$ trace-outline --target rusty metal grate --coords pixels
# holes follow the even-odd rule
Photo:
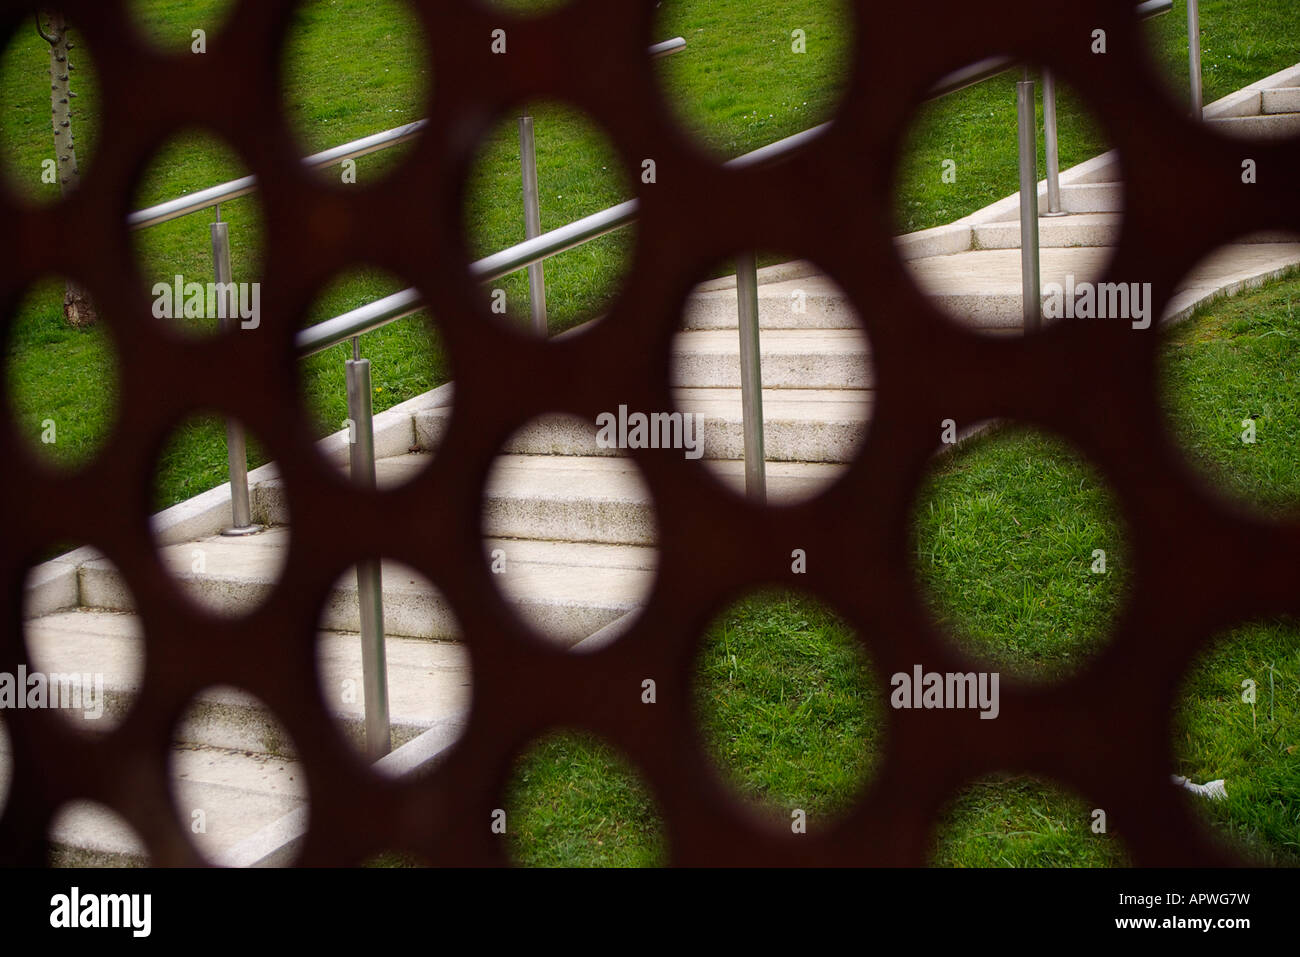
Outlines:
[[[1300,614],[1300,527],[1250,520],[1203,496],[1181,466],[1161,420],[1155,381],[1157,334],[1118,324],[1062,324],[1026,341],[990,340],[954,327],[913,286],[891,248],[892,172],[907,123],[937,77],[999,52],[1047,64],[1085,97],[1123,157],[1128,207],[1112,277],[1153,282],[1161,309],[1181,275],[1214,247],[1256,229],[1300,229],[1300,143],[1233,143],[1189,122],[1148,60],[1130,0],[854,3],[858,39],[847,94],[831,130],[788,162],[764,170],[722,171],[672,121],[646,59],[655,4],[580,0],[548,17],[518,22],[466,3],[411,0],[424,22],[436,75],[427,130],[401,169],[376,187],[330,188],[303,170],[279,104],[278,53],[288,29],[292,0],[244,0],[207,56],[165,58],[130,31],[122,2],[67,0],[100,76],[103,103],[101,145],[78,193],[60,206],[32,210],[0,196],[0,304],[7,323],[26,284],[49,271],[67,272],[90,291],[117,346],[122,378],[118,425],[103,454],[76,475],[51,474],[33,459],[7,416],[0,423],[0,455],[6,463],[3,665],[24,662],[20,597],[26,567],[51,543],[81,540],[103,551],[123,573],[139,605],[147,645],[143,691],[125,723],[104,739],[81,738],[48,711],[10,712],[15,778],[0,826],[0,860],[41,865],[50,818],[69,799],[102,801],[134,827],[157,865],[201,863],[173,806],[167,770],[171,729],[194,694],[213,683],[241,686],[266,702],[296,741],[308,781],[311,821],[301,863],[355,863],[397,849],[437,864],[505,863],[505,845],[489,829],[516,750],[547,729],[567,726],[600,734],[639,767],[662,809],[674,864],[923,864],[937,812],[958,787],[994,770],[1049,775],[1106,809],[1139,864],[1213,864],[1227,861],[1168,781],[1171,714],[1179,675],[1217,630],[1260,615]],[[1004,689],[999,721],[978,721],[965,711],[891,712],[884,761],[869,792],[835,829],[796,836],[758,829],[719,785],[692,721],[689,688],[694,652],[710,619],[744,589],[788,581],[791,548],[806,549],[809,571],[797,583],[838,609],[867,644],[880,672],[965,669],[929,619],[908,562],[908,507],[947,417],[966,423],[990,417],[1012,418],[1059,432],[1087,455],[1113,488],[1132,533],[1135,564],[1130,600],[1095,666],[1052,689]],[[759,247],[817,261],[848,293],[874,345],[879,395],[869,439],[841,480],[817,499],[791,508],[753,508],[680,455],[635,452],[656,506],[661,564],[647,608],[623,639],[594,655],[565,655],[528,631],[504,605],[481,558],[480,493],[496,449],[516,427],[547,411],[593,416],[616,406],[671,409],[668,348],[693,277],[722,257]],[[654,157],[659,182],[638,187],[642,213],[631,273],[613,313],[589,334],[544,344],[493,319],[468,274],[460,196],[476,140],[507,108],[537,97],[569,102],[599,122],[633,168]],[[336,273],[364,260],[410,280],[433,306],[458,384],[452,424],[430,470],[406,487],[383,493],[355,492],[317,452],[295,386],[294,332],[314,295]],[[314,623],[331,583],[359,559],[381,555],[410,564],[442,590],[460,620],[476,678],[469,728],[445,764],[421,780],[386,781],[367,769],[333,727],[314,678]],[[133,183],[154,150],[182,125],[220,135],[265,184],[266,250],[262,327],[196,343],[173,335],[152,318],[124,222]],[[198,410],[239,417],[281,465],[294,520],[285,575],[270,601],[237,625],[204,616],[183,599],[162,566],[148,528],[150,466],[169,429]],[[1258,186],[1240,182],[1245,149],[1259,164]],[[490,53],[490,31],[507,26],[509,54]],[[1109,53],[1090,53],[1092,29],[1107,29]],[[658,704],[640,703],[643,678],[657,679]],[[19,24],[18,3],[5,3],[4,35]]]

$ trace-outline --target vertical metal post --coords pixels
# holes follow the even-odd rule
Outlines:
[[[1199,0],[1187,0],[1188,24],[1190,90],[1193,118],[1199,123],[1203,118],[1203,99],[1200,30],[1199,25]]]
[[[252,534],[261,531],[261,526],[253,524],[251,517],[251,506],[247,475],[247,459],[245,435],[242,426],[234,419],[226,419],[228,462],[231,491],[232,525],[221,533],[227,536],[239,536]],[[210,228],[215,281],[218,285],[217,296],[221,330],[225,332],[235,327],[237,316],[236,292],[233,285],[228,230],[228,224],[220,220],[220,206],[216,212],[217,218]]]
[[[366,754],[371,761],[376,760],[391,751],[391,739],[383,617],[381,564],[377,559],[366,559],[357,563],[357,575],[366,730]],[[345,359],[348,411],[352,424],[352,442],[350,448],[350,473],[353,482],[361,489],[374,489],[376,482],[369,359]],[[358,342],[354,339],[354,356],[359,351]]]
[[[740,344],[742,417],[744,448],[746,495],[752,502],[766,504],[765,464],[759,311],[758,304],[756,255],[752,252],[740,255],[737,260],[738,321]]]
[[[1024,329],[1026,333],[1037,331],[1041,325],[1040,260],[1038,226],[1038,212],[1037,149],[1034,84],[1026,67],[1023,79],[1017,83],[1018,136],[1020,199],[1022,283]]]
[[[1046,171],[1048,191],[1048,207],[1047,216],[1061,216],[1065,214],[1062,208],[1060,188],[1056,90],[1055,79],[1050,71],[1044,70],[1042,77],[1043,87],[1043,105]]]
[[[532,117],[524,111],[519,118],[520,158],[521,163],[525,222],[525,239],[531,239],[541,234],[539,193]],[[540,336],[545,337],[548,329],[543,261],[539,261],[528,266],[530,305],[533,329]]]

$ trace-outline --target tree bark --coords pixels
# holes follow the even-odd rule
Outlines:
[[[50,46],[51,112],[57,166],[61,196],[66,197],[77,188],[80,180],[73,133],[71,99],[75,97],[70,87],[70,74],[74,68],[68,55],[73,46],[69,39],[69,33],[65,15],[58,11],[47,14],[48,30],[41,28],[41,14],[37,13],[37,29]],[[65,320],[74,327],[91,326],[97,319],[89,296],[74,282],[70,281],[66,284],[63,308]]]

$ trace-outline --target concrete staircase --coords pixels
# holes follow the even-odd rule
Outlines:
[[[920,286],[957,322],[990,334],[1021,335],[1022,331],[1019,195],[1013,195],[951,224],[900,237],[895,245]],[[1068,275],[1077,282],[1095,282],[1103,275],[1117,242],[1123,218],[1124,193],[1117,154],[1109,152],[1061,173],[1062,217],[1045,216],[1048,206],[1045,180],[1039,187],[1041,274],[1045,295],[1049,283],[1065,284]],[[1160,320],[1173,323],[1189,315],[1197,304],[1212,296],[1231,294],[1280,274],[1297,262],[1297,234],[1260,233],[1220,250],[1197,267]],[[1205,119],[1210,129],[1223,135],[1263,141],[1300,135],[1300,64],[1205,107]],[[1129,282],[1142,277],[1119,277]]]
[[[646,488],[630,460],[596,445],[594,424],[550,417],[528,425],[504,448],[486,490],[484,561],[498,548],[507,558],[501,589],[523,618],[565,646],[612,634],[648,593],[656,563],[654,515]],[[797,261],[761,270],[759,291],[769,496],[775,502],[812,495],[836,476],[864,438],[873,405],[870,348],[854,313],[834,283]],[[194,843],[208,859],[227,864],[281,863],[302,825],[303,778],[285,733],[258,700],[220,687],[202,694],[178,730],[173,755],[176,810],[183,822],[201,808],[207,826]],[[140,683],[142,646],[130,594],[110,562],[82,548],[34,569],[27,586],[27,639],[32,669],[103,674],[105,717],[84,726],[101,731],[127,711]],[[469,665],[447,605],[430,585],[399,564],[382,566],[394,753],[380,764],[394,773],[416,766],[453,740],[471,688]],[[242,614],[270,594],[284,561],[289,515],[274,464],[250,474],[255,518],[270,527],[248,538],[224,538],[218,533],[229,516],[229,486],[213,489],[154,517],[165,564],[193,598],[221,614]],[[1021,334],[1018,197],[1013,196],[950,225],[898,238],[898,252],[920,286],[958,321],[1001,336]],[[736,296],[734,277],[704,283],[694,292],[672,348],[677,410],[703,415],[704,460],[726,483],[744,489]],[[1041,219],[1043,283],[1098,278],[1120,230],[1124,195],[1114,155],[1106,154],[1062,174],[1063,217]],[[355,577],[340,580],[320,620],[319,664],[326,695],[351,738],[361,743],[363,707]],[[448,423],[455,387],[447,384],[375,417],[379,484],[398,484],[420,469],[438,443]],[[1162,321],[1175,321],[1203,299],[1265,280],[1300,262],[1300,244],[1262,235],[1222,251],[1199,268]],[[1290,136],[1300,133],[1300,72],[1297,66],[1208,108],[1209,122],[1230,135]],[[125,826],[99,807],[78,806],[61,815],[52,832],[57,862],[65,864],[142,864],[144,852]],[[321,442],[323,452],[341,466],[347,460],[346,436],[341,432]],[[7,774],[7,745],[0,734],[0,780]],[[350,680],[358,690],[350,702],[339,692]]]

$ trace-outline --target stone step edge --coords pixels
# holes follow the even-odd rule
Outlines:
[[[173,745],[211,747],[228,750],[252,752],[294,759],[297,755],[291,739],[284,734],[272,711],[259,700],[251,697],[242,699],[208,690],[195,696],[189,705],[201,707],[201,716],[177,727]],[[137,685],[123,681],[110,681],[106,674],[103,691],[104,715],[120,719],[128,713],[140,693]],[[441,723],[445,718],[418,720],[390,714],[390,726],[394,747],[400,747]],[[365,723],[363,715],[330,711],[341,733],[360,748],[365,743]],[[109,735],[118,723],[107,726],[99,720],[82,717],[78,712],[70,712],[64,717],[81,731],[93,738]],[[223,733],[215,734],[201,730],[207,726],[219,726]]]

